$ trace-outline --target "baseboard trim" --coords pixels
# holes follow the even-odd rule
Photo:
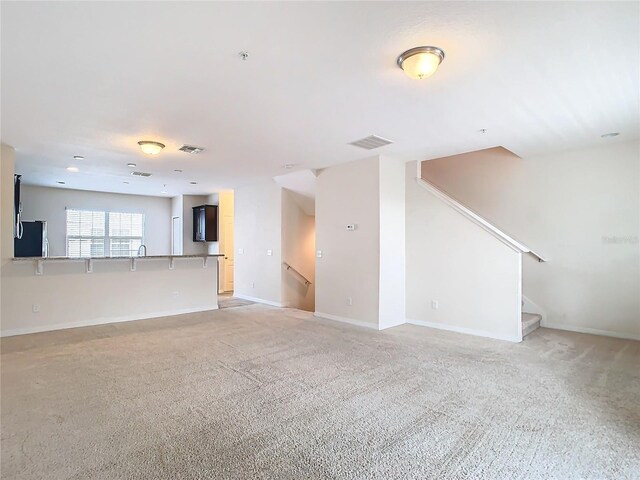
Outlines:
[[[219,305],[205,307],[181,309],[123,316],[117,317],[107,317],[78,322],[72,322],[15,329],[3,331],[0,331],[0,337],[5,337],[69,329],[74,328],[93,326],[115,323],[119,323],[178,315],[217,310]]]
[[[286,308],[290,305],[288,303],[276,302],[246,295],[241,294],[237,294],[234,292],[233,296],[237,298],[264,304],[276,307],[282,308]]]
[[[407,319],[405,323],[426,327],[470,335],[512,342],[521,342],[523,339],[516,336],[504,335],[499,335],[492,332],[445,324],[413,319]]]
[[[579,327],[565,324],[544,322],[544,316],[540,326],[544,328],[556,329],[561,330],[579,333],[589,334],[609,337],[630,340],[640,340],[640,334],[632,334],[616,332],[612,331],[595,329],[584,327]]]
[[[371,323],[344,317],[329,314],[315,311],[314,314],[315,317],[336,321],[370,329],[378,330],[378,326]]]

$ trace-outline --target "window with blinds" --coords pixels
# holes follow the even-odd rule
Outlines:
[[[66,214],[67,235],[66,240],[68,257],[128,256],[135,256],[144,239],[144,214],[138,213],[109,212],[72,209],[67,209]]]

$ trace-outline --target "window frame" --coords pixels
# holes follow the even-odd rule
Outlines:
[[[77,239],[81,241],[85,239],[92,240],[102,240],[104,255],[101,257],[81,256],[75,256],[72,258],[107,258],[112,257],[111,252],[111,244],[112,240],[140,240],[140,244],[144,245],[146,221],[146,216],[144,212],[136,211],[129,211],[107,210],[94,209],[70,207],[65,207],[65,246],[66,256],[69,257],[69,239]],[[69,235],[69,224],[68,211],[93,212],[104,213],[104,236],[86,235]],[[110,229],[109,220],[110,214],[120,214],[141,215],[142,219],[142,236],[132,236],[110,235]],[[131,258],[136,256],[136,252],[130,250],[130,255],[114,255],[114,257],[124,257]]]

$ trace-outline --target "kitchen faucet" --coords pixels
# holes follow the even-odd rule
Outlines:
[[[147,250],[146,245],[142,244],[138,249],[137,256],[145,256],[145,258],[147,254]],[[141,255],[141,254],[144,249],[144,255]]]

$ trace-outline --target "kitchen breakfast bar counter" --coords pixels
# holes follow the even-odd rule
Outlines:
[[[2,291],[1,328],[0,335],[7,336],[78,327],[210,311],[217,309],[218,281],[218,258],[223,254],[195,254],[191,255],[152,255],[136,257],[94,257],[90,258],[50,257],[20,257],[12,258],[2,266]],[[202,318],[207,320],[211,319],[208,315]]]

